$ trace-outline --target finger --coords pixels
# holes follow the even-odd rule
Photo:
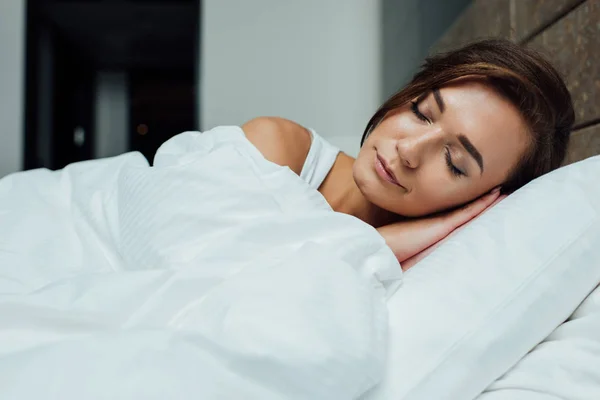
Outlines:
[[[484,209],[488,207],[495,202],[502,196],[504,196],[500,194],[500,188],[497,188],[482,196],[478,199],[474,201],[478,206],[482,206],[485,208]]]
[[[483,196],[476,201],[480,201],[485,204],[490,205],[495,202],[498,198],[502,196],[500,192],[500,188],[495,188],[495,189]]]
[[[469,221],[474,218],[480,214],[489,207],[499,198],[500,194],[499,190],[495,190],[468,204],[466,206],[451,213],[451,218],[456,227],[457,227]]]
[[[495,202],[500,195],[499,191],[493,191],[486,194],[468,204],[463,208],[462,212],[466,214],[477,214],[482,211],[490,205]],[[462,210],[456,210],[459,212]]]
[[[507,197],[509,196],[505,194],[501,194],[503,195],[498,196],[498,198],[491,204],[486,208],[488,209],[493,207],[497,204],[503,200]]]

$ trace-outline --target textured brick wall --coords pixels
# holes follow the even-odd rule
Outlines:
[[[567,163],[574,162],[600,153],[600,0],[474,0],[467,10],[463,13],[432,49],[432,51],[448,50],[478,39],[490,37],[503,37],[536,49],[545,54],[553,63],[563,76],[572,95],[576,111],[576,124],[571,138]]]

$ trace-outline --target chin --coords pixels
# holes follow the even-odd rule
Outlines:
[[[415,204],[420,207],[414,207],[414,202],[410,201],[397,194],[388,194],[384,188],[367,185],[361,187],[359,184],[359,188],[366,200],[382,209],[402,217],[412,218],[428,216],[437,212],[436,210],[421,207],[423,204]]]
[[[380,192],[376,193],[363,193],[363,194],[368,201],[373,204],[382,209],[397,215],[405,217],[412,217],[411,212],[403,207],[402,200],[400,199],[395,199],[391,198]]]
[[[408,216],[404,211],[402,205],[402,200],[396,195],[388,194],[386,188],[381,185],[377,178],[373,179],[368,179],[368,177],[364,177],[359,174],[355,175],[355,181],[359,190],[367,201],[382,209],[397,215]]]

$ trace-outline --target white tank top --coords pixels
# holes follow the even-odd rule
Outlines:
[[[311,145],[300,175],[302,179],[315,189],[319,188],[331,169],[335,161],[340,150],[328,142],[314,131],[313,129],[308,129],[311,135]]]

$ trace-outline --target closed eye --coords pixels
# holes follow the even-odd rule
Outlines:
[[[453,175],[458,177],[465,176],[467,175],[461,170],[454,165],[452,159],[451,154],[449,149],[447,147],[445,157],[447,166],[449,170]]]
[[[415,116],[422,121],[429,123],[431,123],[431,122],[426,116],[421,113],[418,107],[418,103],[414,101],[412,101],[411,104],[411,109]]]

